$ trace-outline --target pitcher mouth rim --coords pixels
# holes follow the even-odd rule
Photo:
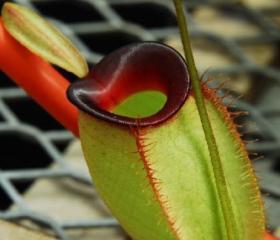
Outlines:
[[[145,127],[158,125],[168,120],[178,112],[190,94],[191,85],[186,62],[176,50],[164,44],[153,42],[143,42],[139,43],[133,44],[121,48],[108,55],[97,64],[93,71],[93,77],[72,83],[67,90],[67,98],[80,110],[96,118],[121,125],[133,127]],[[151,57],[156,59],[155,64],[156,71],[160,72],[157,82],[162,88],[166,90],[167,101],[161,110],[150,116],[137,118],[124,116],[113,113],[106,109],[102,108],[98,102],[91,99],[98,99],[102,95],[101,91],[97,89],[98,84],[98,74],[100,76],[108,74],[106,64],[111,61],[119,61],[126,57],[126,55],[134,62],[135,59],[137,66],[137,58],[146,59],[146,57],[148,62]],[[111,80],[105,79],[103,82],[102,77],[100,83],[109,85]],[[175,74],[176,78],[172,78],[173,74],[169,74],[169,70]],[[123,81],[123,78],[118,78],[122,80],[117,80],[114,82]],[[163,76],[162,72],[169,76],[170,77]],[[121,93],[126,91],[125,87]],[[129,60],[127,64],[128,64],[132,65]],[[133,93],[141,92],[136,90]],[[170,64],[170,69],[166,70]],[[129,93],[132,89],[127,89]],[[155,90],[153,89],[143,89],[146,90]],[[167,59],[163,59],[165,55]],[[109,73],[110,77],[113,74]],[[177,72],[181,73],[179,76]],[[148,65],[144,63],[142,65]],[[127,97],[131,95],[130,93]]]

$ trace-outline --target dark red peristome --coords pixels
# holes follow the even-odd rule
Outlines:
[[[71,85],[67,92],[69,100],[83,111],[100,119],[125,125],[136,126],[136,125],[145,126],[158,124],[166,120],[175,114],[180,108],[188,96],[190,89],[190,83],[186,64],[180,54],[168,46],[157,43],[148,42],[129,45],[115,51],[107,56],[99,63],[95,67],[90,73],[86,80],[76,82]],[[135,93],[147,90],[157,90],[167,94],[167,101],[164,107],[157,113],[151,116],[135,120],[137,119],[117,115],[110,112],[116,106],[129,96]]]

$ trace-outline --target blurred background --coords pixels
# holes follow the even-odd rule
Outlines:
[[[35,235],[40,235],[40,239],[87,240],[103,239],[114,240],[128,239],[91,187],[91,182],[81,152],[78,141],[66,130],[46,113],[6,76],[0,71],[0,217],[3,222],[0,226],[0,239],[23,239],[24,234],[29,239],[37,239]],[[214,79],[208,83],[214,88],[225,82],[219,93],[227,104],[236,99],[233,110],[249,111],[249,114],[235,119],[242,133],[260,181],[266,207],[268,228],[280,237],[280,67],[280,0],[187,0],[186,4],[196,62],[203,80]],[[178,35],[172,0],[15,0],[15,2],[32,8],[46,17],[74,42],[92,67],[102,56],[121,46],[138,41],[161,41],[181,51],[182,49]],[[14,235],[17,231],[5,221],[6,219],[25,227],[20,230],[21,238]],[[77,80],[74,76],[59,69],[57,69],[71,81]],[[0,7],[7,1],[0,0]]]

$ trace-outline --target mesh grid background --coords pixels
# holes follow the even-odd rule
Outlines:
[[[1,158],[0,165],[0,218],[16,221],[27,219],[53,231],[59,239],[65,240],[70,239],[66,230],[73,229],[114,227],[119,226],[114,219],[108,218],[101,220],[93,219],[89,220],[77,219],[65,222],[59,222],[41,213],[32,211],[25,201],[22,194],[36,179],[47,178],[55,179],[70,178],[83,185],[91,185],[90,180],[83,173],[71,168],[63,157],[63,149],[75,138],[42,110],[20,89],[13,84],[4,74],[0,72],[0,139],[1,147],[0,154]],[[261,186],[266,201],[269,226],[273,229],[280,225],[280,120],[280,108],[278,98],[280,91],[279,50],[280,34],[280,27],[273,20],[275,16],[280,17],[280,5],[276,8],[253,9],[229,0],[194,0],[188,2],[188,10],[192,11],[197,8],[207,5],[234,14],[245,19],[261,30],[259,35],[227,38],[214,32],[200,28],[199,24],[189,15],[191,22],[191,35],[193,39],[200,38],[219,45],[228,55],[234,59],[234,63],[220,67],[213,67],[206,73],[213,76],[221,74],[231,77],[237,74],[247,74],[256,79],[265,79],[266,84],[260,84],[261,94],[257,101],[238,100],[237,108],[250,112],[250,115],[245,117],[247,121],[252,121],[256,123],[249,138],[260,138],[259,142],[248,145],[249,150],[264,155],[263,159],[254,162],[255,167],[261,178]],[[172,1],[162,0],[79,0],[74,1],[60,0],[15,0],[15,2],[31,7],[48,17],[63,32],[71,39],[85,56],[90,65],[94,65],[105,54],[123,45],[138,41],[162,41],[178,34],[173,10]],[[278,62],[263,66],[259,65],[249,57],[243,49],[244,46],[255,46],[259,44],[271,44],[277,49]],[[242,131],[252,131],[251,127],[243,127]],[[56,163],[56,169],[49,168],[51,163]],[[16,210],[8,208],[11,204],[16,205]],[[21,158],[30,160],[22,164]],[[67,75],[72,80],[76,79],[71,75]],[[6,1],[0,0],[0,6]],[[15,146],[18,151],[11,151]]]

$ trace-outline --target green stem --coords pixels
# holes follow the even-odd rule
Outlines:
[[[196,67],[193,55],[188,31],[187,22],[185,15],[184,8],[182,0],[173,0],[176,9],[177,15],[177,19],[180,30],[185,55],[187,62],[188,68],[196,102],[202,125],[207,143],[209,151],[218,192],[218,196],[221,203],[221,207],[226,229],[227,239],[231,240],[238,239],[238,232],[237,225],[231,202],[230,196],[229,194],[221,160],[215,138],[208,115],[203,95],[202,93],[199,75]]]

